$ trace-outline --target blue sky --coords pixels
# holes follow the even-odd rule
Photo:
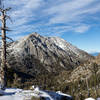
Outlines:
[[[13,23],[8,22],[7,25],[14,31],[10,32],[9,31],[9,36],[10,36],[17,40],[18,39],[23,36],[25,36],[33,32],[36,32],[42,35],[47,36],[58,36],[73,44],[79,48],[84,50],[88,52],[100,52],[100,9],[100,0],[19,0],[5,0],[5,6],[8,7],[12,7],[12,10],[7,14],[11,16]]]

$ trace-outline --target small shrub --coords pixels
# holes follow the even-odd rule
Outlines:
[[[37,98],[33,96],[31,99],[32,100],[40,100],[40,98]]]

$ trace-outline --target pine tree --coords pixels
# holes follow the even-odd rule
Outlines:
[[[96,62],[93,62],[91,65],[91,67],[89,69],[93,75],[94,80],[95,92],[96,96],[98,96],[98,88],[97,90],[98,82],[98,72],[100,68],[100,64],[99,66]]]

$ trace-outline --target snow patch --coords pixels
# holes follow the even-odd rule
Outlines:
[[[70,99],[67,100],[73,100],[69,98],[71,98],[71,96],[63,93],[59,91],[58,92],[44,91],[39,89],[39,87],[36,87],[36,88],[33,86],[32,85],[33,90],[25,90],[14,88],[8,88],[4,91],[3,96],[0,96],[0,100],[27,100],[25,99],[30,100],[31,100],[31,99],[33,96],[38,98],[43,97],[47,99],[45,100],[60,100],[62,96],[65,96]]]
[[[60,95],[67,96],[68,97],[72,97],[70,95],[62,93],[61,91],[57,91],[56,93],[58,93]]]
[[[67,42],[63,39],[58,37],[50,37],[51,40],[59,47],[65,51],[69,51],[70,52],[71,51],[78,55],[80,54],[79,49],[71,44]]]
[[[93,98],[86,98],[88,99],[84,99],[87,100],[96,100]]]

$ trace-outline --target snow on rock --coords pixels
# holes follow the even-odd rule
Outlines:
[[[69,95],[59,92],[44,91],[40,90],[37,86],[36,89],[33,85],[34,90],[25,90],[13,88],[8,88],[4,91],[4,95],[2,96],[0,96],[0,100],[27,100],[25,99],[30,100],[31,100],[31,99],[33,96],[38,98],[42,98],[41,97],[46,99],[44,100],[72,100],[72,97]]]
[[[39,87],[37,87],[33,90],[35,91],[39,91],[40,90]]]
[[[93,98],[86,98],[88,99],[84,99],[87,100],[96,100]]]
[[[0,95],[3,95],[4,93],[4,91],[2,90],[0,90]]]
[[[51,40],[59,47],[66,51],[72,51],[76,54],[79,55],[80,53],[78,48],[67,42],[63,39],[58,37],[50,37]]]
[[[24,91],[22,89],[12,88],[8,88],[3,92],[7,93],[11,92],[9,93],[14,93]]]
[[[68,97],[72,97],[70,95],[62,93],[61,91],[57,91],[56,93],[58,93],[60,95],[67,96]]]
[[[63,93],[61,92],[56,92],[48,91],[44,91],[47,92],[53,99],[54,100],[73,100],[71,96]]]
[[[3,96],[0,96],[0,100],[23,100],[25,98],[22,96],[20,96],[16,94],[16,95],[14,94],[23,90],[21,89],[9,88],[7,89],[3,92]]]
[[[100,98],[97,98],[97,100],[100,100]]]
[[[10,96],[0,96],[0,100],[24,100],[24,97],[21,97],[16,95],[12,95]]]

